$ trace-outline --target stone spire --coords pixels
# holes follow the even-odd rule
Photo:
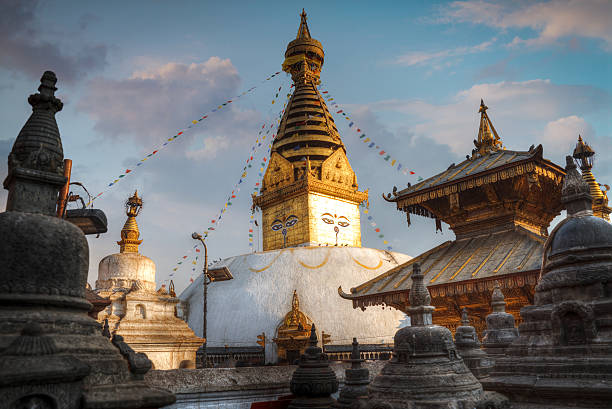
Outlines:
[[[612,210],[608,205],[608,200],[606,191],[602,190],[599,184],[592,173],[593,159],[595,152],[587,143],[583,141],[582,137],[579,135],[578,141],[573,152],[573,158],[579,163],[582,174],[582,177],[589,186],[590,193],[593,199],[592,209],[595,216],[602,218],[610,222],[610,214]],[[610,188],[606,186],[608,190]]]
[[[59,189],[65,182],[61,166],[63,157],[59,132],[53,115],[61,108],[61,102],[54,96],[56,77],[52,72],[45,72],[38,93],[28,99],[34,110],[17,138],[9,158],[9,174],[4,186],[9,188],[8,211],[0,214],[0,331],[0,345],[7,346],[22,334],[20,345],[29,345],[30,353],[42,355],[38,361],[39,372],[29,372],[27,381],[21,382],[19,395],[9,394],[4,380],[11,377],[15,379],[23,373],[25,367],[32,364],[32,355],[23,354],[24,350],[11,352],[11,363],[0,375],[0,397],[11,397],[1,402],[9,407],[32,407],[36,404],[44,407],[81,408],[149,408],[153,405],[163,406],[175,402],[174,396],[169,392],[149,387],[143,382],[132,382],[142,371],[136,373],[115,347],[101,334],[100,325],[87,315],[92,305],[85,298],[89,261],[88,243],[83,233],[76,225],[56,216],[55,209]],[[74,358],[72,379],[79,382],[82,374],[82,386],[74,389],[61,382],[68,367],[68,357]],[[20,401],[33,395],[26,387],[39,382],[45,387],[36,391],[43,403]],[[64,400],[65,395],[77,393],[78,407]],[[76,360],[89,367],[88,375],[78,369]],[[55,357],[53,345],[58,349]],[[6,356],[1,361],[6,364]],[[44,350],[39,348],[46,343]]]
[[[367,386],[369,383],[369,369],[361,367],[361,363],[365,361],[360,358],[360,354],[359,345],[356,338],[353,338],[352,346],[351,359],[347,361],[351,363],[351,367],[345,370],[345,382],[344,386],[340,392],[337,403],[333,406],[336,408],[345,408],[347,409],[356,407],[356,403],[359,399],[363,399],[367,398]]]
[[[53,72],[46,70],[41,79],[41,84],[38,88],[39,93],[28,96],[28,101],[32,108],[32,113],[19,133],[8,158],[8,174],[4,182],[4,188],[9,190],[6,210],[50,215],[55,214],[59,190],[65,185],[66,179],[63,175],[63,151],[58,127],[55,118],[55,113],[61,111],[63,104],[55,95],[57,78]]]
[[[542,406],[560,408],[590,408],[609,407],[612,397],[612,293],[609,286],[612,281],[612,224],[592,215],[590,208],[591,196],[589,187],[577,171],[572,157],[568,156],[562,195],[562,199],[567,208],[567,217],[554,228],[545,246],[540,281],[536,287],[534,305],[524,307],[521,311],[523,322],[519,328],[519,335],[505,351],[505,356],[497,358],[491,376],[482,381],[485,388],[503,393],[511,398],[513,408],[522,409]]]
[[[138,253],[138,248],[143,240],[139,240],[139,229],[136,221],[136,217],[139,214],[143,204],[142,199],[138,195],[136,190],[134,195],[127,200],[125,204],[127,219],[121,231],[121,241],[116,242],[120,247],[120,253]]]
[[[476,148],[475,153],[482,155],[493,152],[499,151],[502,147],[502,143],[486,111],[488,108],[481,99],[480,107],[478,112],[481,114],[480,123],[477,140],[474,140],[474,144]]]
[[[515,319],[513,315],[505,312],[505,299],[498,282],[496,282],[494,290],[492,294],[492,313],[486,317],[487,328],[483,333],[483,343],[484,349],[488,356],[492,358],[503,356],[504,351],[518,335],[518,331],[515,325]]]
[[[296,396],[289,406],[290,409],[317,409],[330,408],[336,401],[330,396],[337,391],[339,384],[334,372],[330,367],[328,357],[323,353],[321,348],[317,346],[318,342],[315,325],[313,324],[311,330],[309,345],[301,357],[297,368],[293,374],[290,384],[290,391]]]
[[[395,334],[393,357],[384,367],[369,387],[368,399],[365,403],[366,409],[381,408],[406,409],[445,408],[474,407],[483,395],[482,386],[466,366],[457,351],[450,332],[447,328],[431,324],[431,314],[434,308],[430,305],[430,295],[423,283],[423,276],[417,263],[413,263],[412,284],[409,297],[411,305],[410,310],[412,325],[401,329]]]
[[[432,314],[435,308],[430,305],[431,297],[427,289],[424,284],[424,276],[421,271],[419,263],[413,263],[412,286],[409,295],[410,306],[409,310],[412,326],[417,326],[432,325]]]
[[[455,334],[455,344],[459,353],[466,365],[472,372],[476,378],[480,379],[488,375],[490,364],[485,352],[480,347],[480,341],[478,340],[478,336],[474,327],[470,325],[467,308],[463,308],[462,313],[461,326],[457,327]]]

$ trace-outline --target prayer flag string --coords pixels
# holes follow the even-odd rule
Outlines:
[[[350,114],[346,112],[346,108],[339,109],[340,105],[336,102],[332,96],[330,96],[328,90],[322,90],[322,93],[327,101],[331,103],[330,107],[334,110],[338,109],[335,113],[344,117],[348,122],[348,127],[354,129],[361,142],[362,142],[382,159],[388,163],[392,167],[406,175],[416,175],[416,172],[403,164],[390,153],[390,151],[383,149],[378,143],[374,141],[359,127],[355,123],[351,118]],[[419,181],[423,180],[423,177],[417,175],[417,180]]]
[[[206,112],[200,117],[191,121],[191,124],[180,130],[174,135],[168,138],[167,139],[139,161],[129,168],[128,168],[111,182],[110,182],[106,188],[91,199],[86,206],[91,204],[117,183],[137,169],[169,144],[194,127],[200,125],[200,123],[208,118],[213,113],[217,112],[236,101],[238,99],[253,92],[260,84],[270,80],[280,74],[280,72],[275,72],[257,85],[250,88],[238,95],[230,98],[220,104],[210,111]]]
[[[370,225],[379,239],[382,240],[383,245],[385,245],[388,251],[392,251],[392,246],[390,246],[388,241],[385,237],[379,224],[378,225],[371,214],[370,209],[366,207],[365,203],[361,203],[360,206],[364,214],[364,218],[368,221],[365,222]]]

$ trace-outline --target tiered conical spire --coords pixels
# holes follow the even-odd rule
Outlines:
[[[573,158],[577,160],[580,166],[583,180],[589,185],[590,193],[593,198],[593,214],[606,220],[611,220],[609,215],[612,209],[608,205],[608,199],[606,193],[601,189],[600,185],[596,180],[591,170],[593,165],[593,158],[595,151],[579,136],[578,141],[573,153]]]
[[[487,113],[486,112],[488,108],[481,98],[481,103],[478,111],[481,115],[479,130],[478,135],[478,139],[473,141],[476,148],[474,154],[479,153],[477,154],[483,155],[500,150],[502,147],[502,143]]]
[[[128,217],[121,231],[121,241],[116,242],[120,247],[120,253],[138,253],[138,246],[143,242],[139,238],[139,229],[135,218],[139,213],[142,207],[142,199],[138,195],[136,190],[134,195],[127,200],[125,205],[126,207],[126,214]]]
[[[297,38],[289,43],[285,55],[286,59],[283,65],[283,70],[291,74],[295,85],[295,89],[282,118],[272,150],[279,153],[286,159],[299,169],[298,173],[302,174],[307,173],[313,175],[320,174],[320,164],[340,148],[344,148],[336,126],[323,98],[317,89],[317,85],[320,81],[320,74],[324,59],[324,53],[320,42],[311,38],[306,21],[306,14],[303,10]]]

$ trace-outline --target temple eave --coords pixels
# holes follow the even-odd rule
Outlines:
[[[284,201],[292,197],[311,192],[334,196],[336,198],[344,200],[358,204],[368,199],[368,192],[354,191],[338,186],[310,178],[297,181],[277,189],[263,193],[253,198],[253,205],[259,207],[267,206]]]

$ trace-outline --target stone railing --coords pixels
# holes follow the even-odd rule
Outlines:
[[[372,344],[359,344],[360,354],[360,359],[368,361],[385,361],[390,359],[394,348],[390,345]],[[323,348],[330,361],[344,361],[350,359],[350,355],[352,350],[352,345],[325,345]]]

